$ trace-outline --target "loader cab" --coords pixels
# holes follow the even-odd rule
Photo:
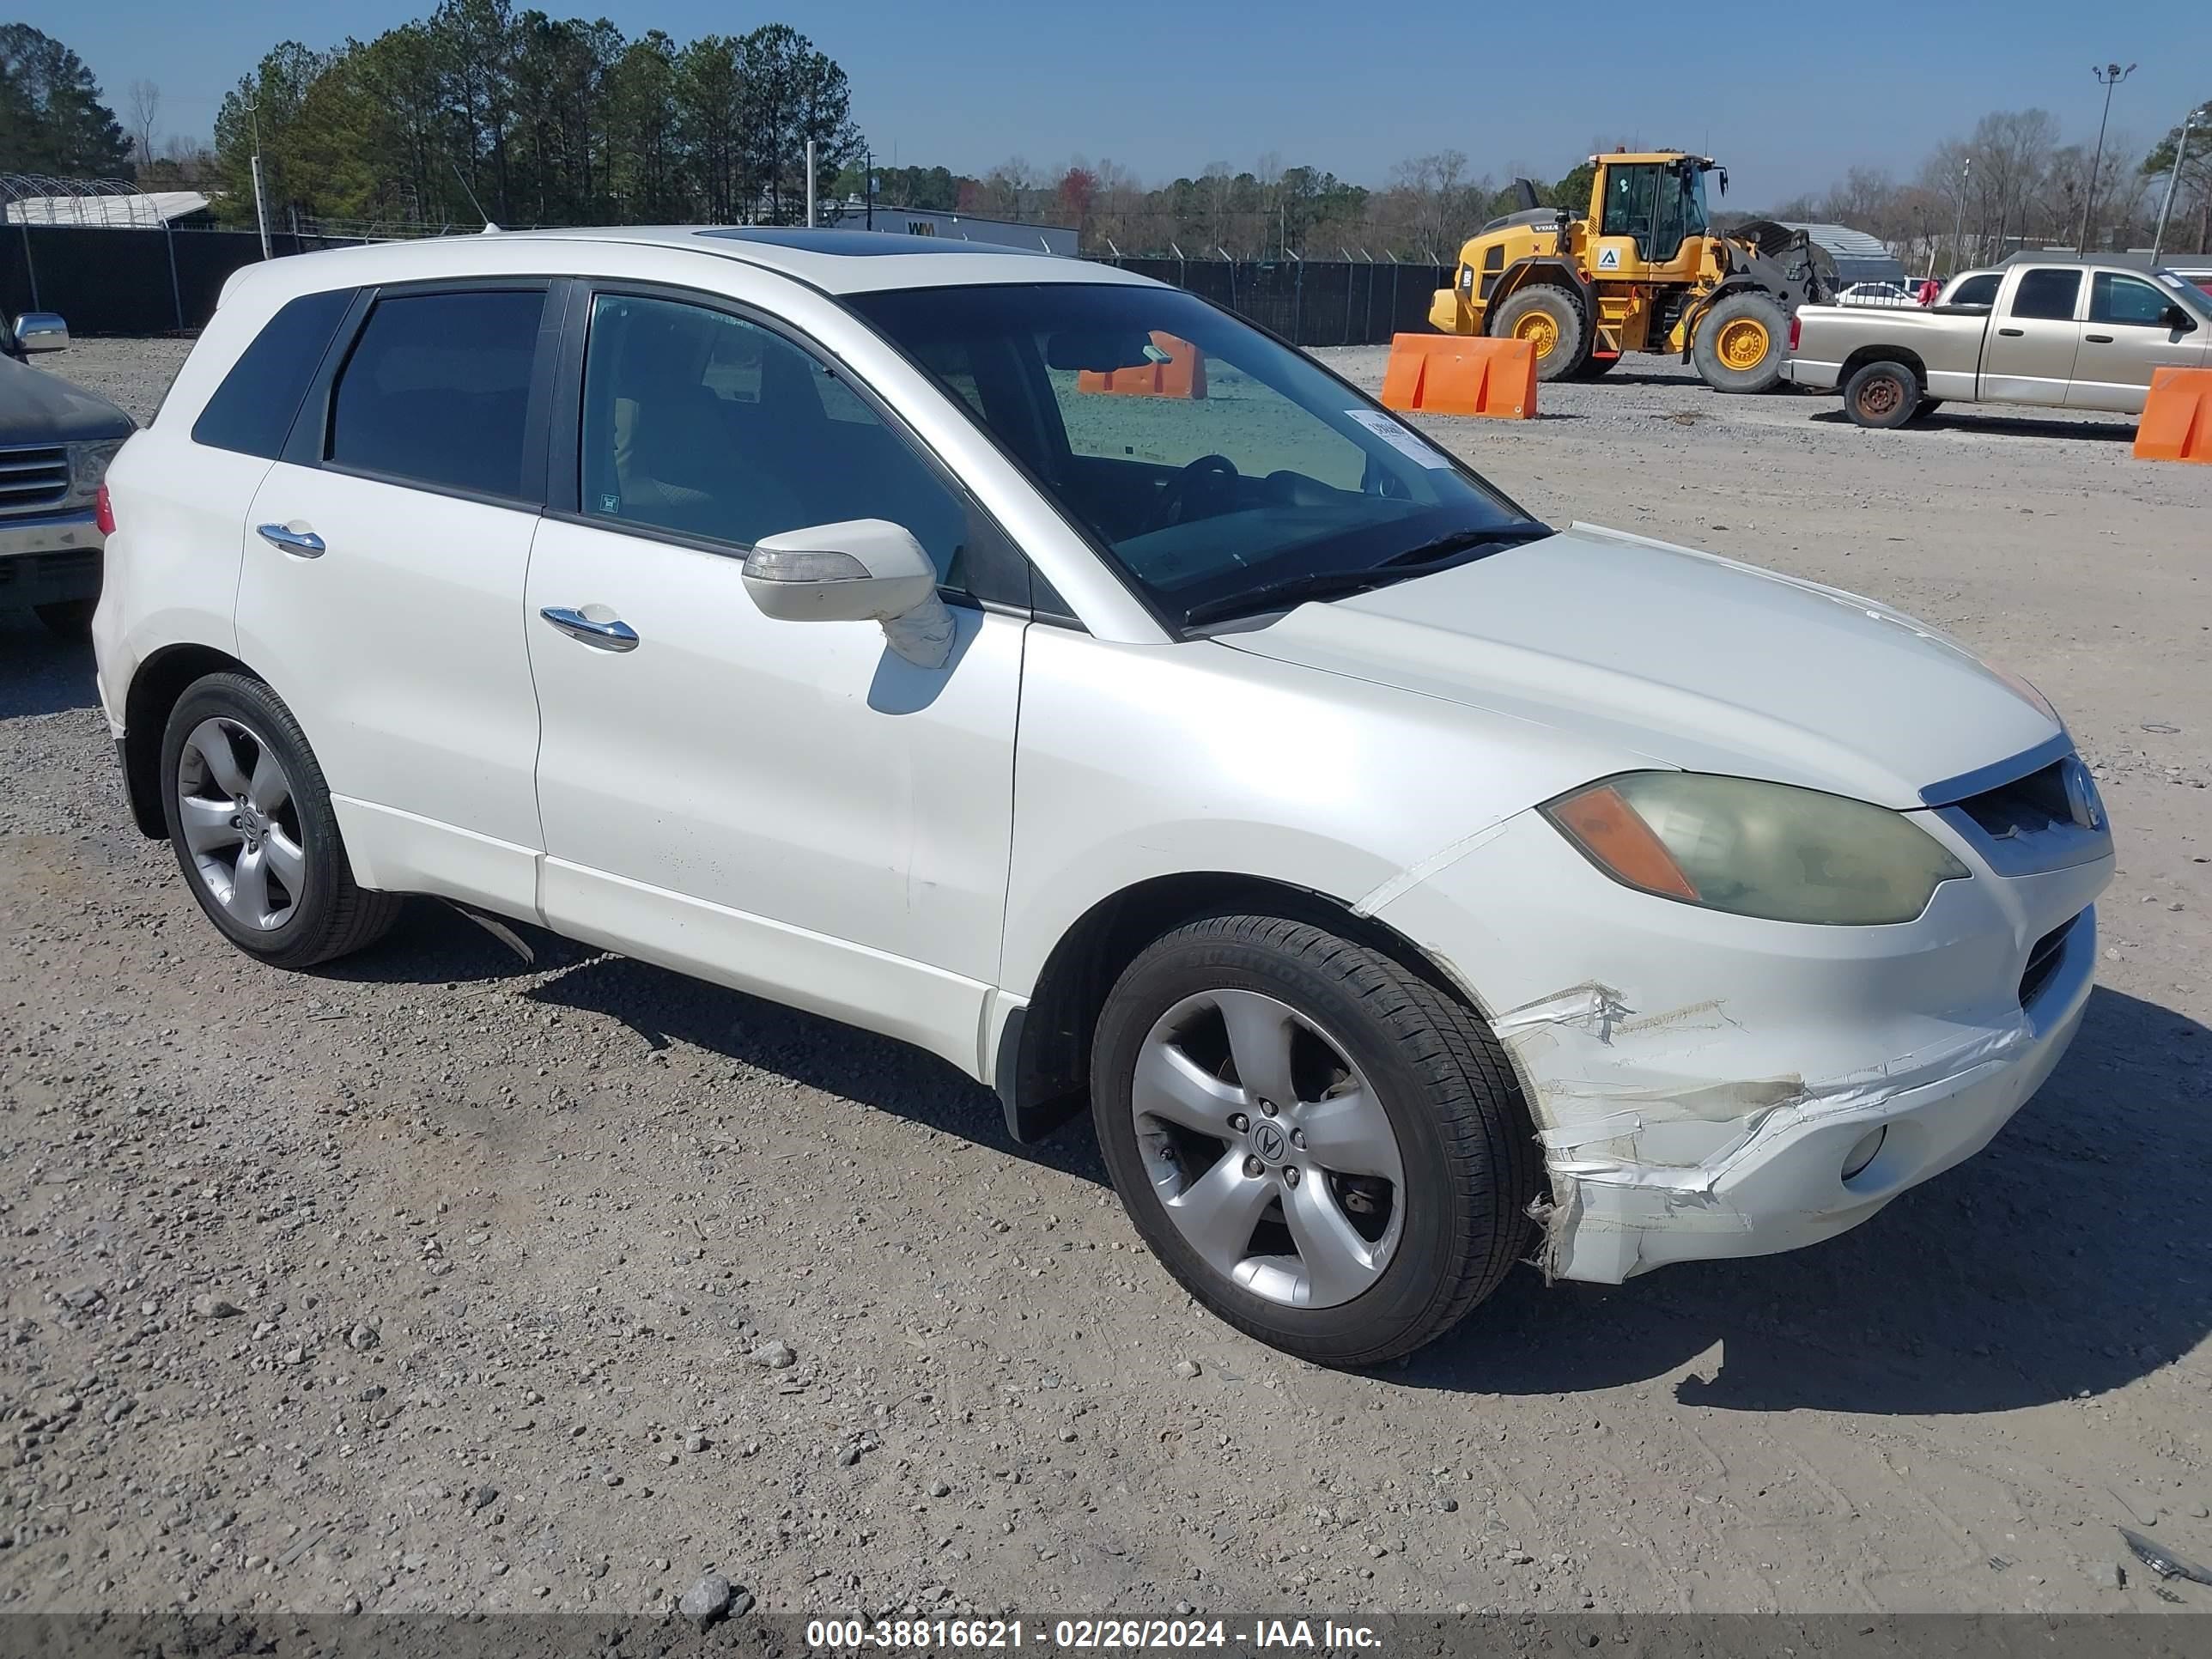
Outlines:
[[[1596,274],[1630,279],[1688,281],[1696,276],[1709,226],[1705,174],[1716,166],[1711,159],[1674,153],[1638,155],[1617,154],[1591,157],[1595,170],[1590,220],[1596,227]]]

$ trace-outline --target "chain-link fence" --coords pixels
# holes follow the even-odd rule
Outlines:
[[[151,333],[197,329],[211,316],[223,284],[235,270],[264,257],[261,237],[256,232],[215,228],[209,222],[207,197],[191,191],[147,193],[122,180],[64,179],[0,172],[0,306],[10,312],[45,310],[60,312],[73,329],[88,333]],[[288,254],[337,244],[342,239],[274,231],[268,239],[270,254]]]
[[[1436,290],[1451,285],[1451,267],[1391,261],[1240,260],[1166,258],[1110,258],[1100,261],[1174,284],[1222,306],[1304,347],[1386,343],[1396,332],[1425,331]]]
[[[256,232],[216,229],[101,228],[44,224],[8,226],[0,234],[0,304],[11,313],[41,310],[59,312],[75,331],[88,333],[158,333],[198,330],[212,316],[223,284],[234,271],[263,258],[260,239]],[[271,254],[286,255],[339,244],[273,231],[269,239]]]
[[[230,274],[264,256],[258,232],[181,224],[173,216],[177,204],[100,183],[17,180],[0,174],[6,222],[0,224],[0,301],[9,311],[59,310],[75,330],[88,333],[143,333],[192,331],[205,325]],[[1395,333],[1424,330],[1435,292],[1452,282],[1450,266],[1390,259],[1235,258],[1169,256],[1103,260],[1190,290],[1304,346],[1386,343]],[[447,234],[475,227],[290,222],[268,234],[269,252],[281,256],[391,237]]]

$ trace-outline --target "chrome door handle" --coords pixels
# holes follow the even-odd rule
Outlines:
[[[311,531],[295,531],[283,523],[267,523],[257,526],[257,532],[264,541],[285,552],[306,558],[319,558],[327,550],[322,538]]]
[[[635,649],[640,641],[639,635],[622,620],[597,621],[572,608],[548,606],[540,610],[541,617],[572,637],[597,648],[614,652],[626,652]]]

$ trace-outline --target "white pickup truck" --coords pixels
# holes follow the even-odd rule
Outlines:
[[[2157,368],[2212,368],[2212,296],[2169,270],[2146,272],[2067,253],[2019,257],[1999,270],[1957,279],[1938,304],[1925,307],[1801,306],[1793,319],[1784,380],[1812,390],[1842,390],[1849,418],[1866,428],[1899,427],[1948,400],[2020,404],[2136,414],[2141,411]]]

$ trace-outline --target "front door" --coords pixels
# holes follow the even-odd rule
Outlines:
[[[2176,303],[2153,282],[2121,272],[2097,271],[2091,276],[2087,309],[2067,406],[2125,413],[2141,413],[2155,370],[2160,367],[2198,368],[2205,362],[2205,333],[2202,329],[2174,327],[2170,317]]]
[[[996,979],[1011,836],[1014,734],[1025,618],[985,609],[967,593],[981,515],[838,371],[765,322],[710,301],[605,291],[592,297],[580,381],[580,454],[554,461],[576,469],[576,511],[550,516],[538,537],[529,571],[526,629],[544,724],[537,785],[546,848],[540,901],[548,923],[566,933],[906,1038],[975,1069],[984,996]],[[772,622],[755,607],[740,581],[744,553],[763,536],[811,525],[873,517],[904,525],[937,559],[959,634],[947,665],[924,671],[890,651],[877,623]],[[545,612],[576,612],[618,635],[596,635],[549,620]]]
[[[2076,313],[2083,273],[2078,267],[2033,267],[2023,271],[1998,313],[1991,318],[1984,347],[1979,395],[1984,400],[2010,401],[2058,406],[2065,402],[2082,330]]]
[[[268,469],[249,510],[236,616],[241,653],[298,717],[324,772],[357,880],[372,887],[443,893],[526,916],[534,910],[538,830],[533,780],[539,718],[520,622],[525,577],[541,500],[544,416],[532,417],[532,384],[551,370],[550,341],[539,338],[549,290],[543,285],[380,293],[329,388],[312,394],[282,458]]]

